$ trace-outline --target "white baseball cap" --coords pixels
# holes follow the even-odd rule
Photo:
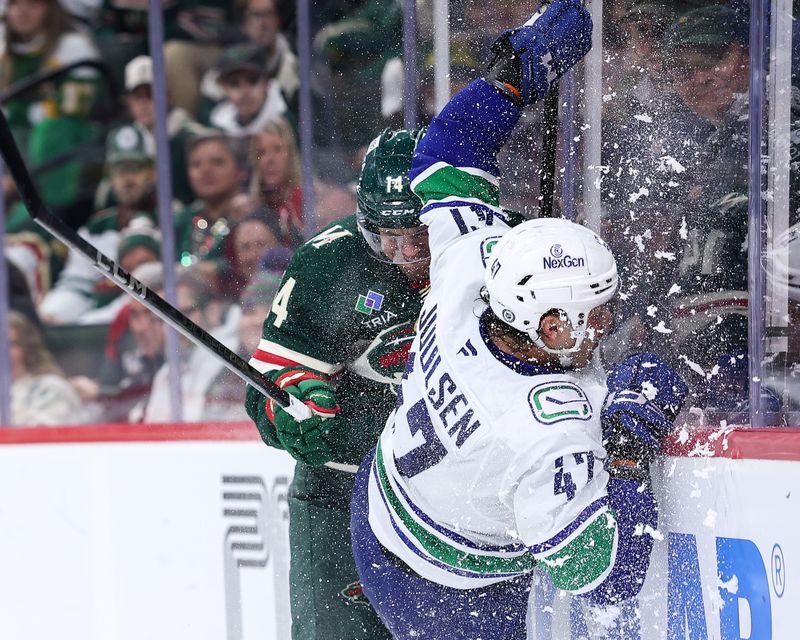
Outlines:
[[[153,72],[152,61],[150,57],[145,55],[141,55],[132,59],[125,67],[125,90],[130,92],[142,85],[152,85],[153,81]]]

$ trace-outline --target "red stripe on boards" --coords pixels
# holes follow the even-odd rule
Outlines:
[[[79,426],[42,427],[26,428],[0,428],[0,445],[27,444],[51,444],[129,442],[212,441],[260,441],[258,430],[252,422],[231,422],[229,423],[185,423],[163,424],[106,424]]]
[[[218,441],[261,441],[258,432],[252,421],[224,423],[128,424],[106,424],[82,426],[19,428],[0,428],[0,445],[129,442]],[[767,460],[800,461],[800,427],[753,429],[744,427],[713,429],[705,428],[689,431],[687,437],[679,432],[668,437],[664,442],[664,449],[667,456],[684,457],[721,457],[731,459],[760,459]]]
[[[800,461],[800,427],[763,428],[753,429],[746,427],[727,428],[705,428],[677,433],[667,437],[663,443],[666,455],[677,457],[721,457],[731,459],[748,459]]]

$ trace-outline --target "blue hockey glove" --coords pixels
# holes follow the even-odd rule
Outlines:
[[[311,465],[321,465],[335,458],[336,439],[336,430],[341,426],[337,414],[341,411],[333,390],[318,372],[302,367],[288,367],[267,374],[281,388],[300,399],[312,409],[313,415],[305,420],[299,422],[293,417],[270,399],[266,399],[266,416],[275,425],[278,439],[286,451],[299,461]]]
[[[486,80],[495,86],[520,107],[535,103],[546,95],[555,81],[580,60],[591,49],[592,20],[579,0],[555,0],[552,4],[543,6],[525,25],[503,32],[492,46],[493,57],[488,66]]]
[[[610,394],[625,390],[643,391],[666,416],[672,422],[684,404],[688,390],[687,385],[676,371],[660,357],[651,353],[642,353],[630,356],[612,368],[607,377],[607,385]]]
[[[611,476],[632,479],[644,479],[648,475],[650,463],[660,451],[660,440],[672,430],[674,420],[681,408],[689,389],[678,374],[665,362],[653,354],[637,354],[626,359],[612,370],[607,381],[609,392],[601,417],[604,445],[609,456],[608,470]]]

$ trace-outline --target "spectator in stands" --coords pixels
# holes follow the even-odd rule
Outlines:
[[[679,99],[665,67],[671,51],[667,37],[672,22],[693,6],[690,0],[626,0],[618,6],[621,13],[616,22],[630,36],[621,40],[605,60],[604,75],[615,89],[603,106],[603,131],[602,166],[609,167],[602,180],[604,206],[603,235],[611,245],[621,272],[621,292],[616,339],[605,342],[606,352],[616,343],[632,350],[646,350],[652,338],[647,314],[664,304],[664,292],[672,284],[670,268],[665,268],[665,256],[672,252],[675,233],[682,220],[680,216],[662,214],[673,209],[675,201],[681,198],[682,186],[664,157],[670,156],[688,164],[685,151],[709,133],[709,126]]]
[[[106,158],[113,194],[118,204],[93,215],[82,232],[94,246],[110,257],[116,259],[120,231],[136,217],[143,216],[155,221],[155,174],[153,152],[140,130],[135,127],[128,125],[111,132],[108,137]],[[56,286],[46,295],[39,308],[42,320],[47,324],[57,324],[77,321],[81,314],[94,307],[93,294],[95,287],[102,277],[82,254],[70,252],[67,263],[60,275]]]
[[[143,215],[133,219],[126,228],[121,231],[117,248],[117,263],[128,273],[132,274],[143,264],[161,261],[161,234],[150,219]],[[92,294],[93,308],[81,314],[78,324],[109,324],[128,302],[127,297],[117,285],[107,278],[102,278],[95,287]]]
[[[329,182],[324,182],[320,179],[315,178],[313,182],[314,192],[314,201],[313,222],[317,231],[341,218],[352,214],[356,209],[357,203],[354,188],[349,184],[342,185]]]
[[[236,221],[232,215],[232,205],[237,196],[243,192],[242,184],[246,178],[244,167],[231,139],[221,132],[209,130],[204,134],[191,138],[188,144],[188,170],[191,185],[198,199],[178,214],[175,220],[177,251],[179,262],[185,266],[221,257],[222,242],[230,232],[230,226]]]
[[[696,394],[697,404],[733,415],[747,406],[748,336],[747,238],[749,189],[748,168],[748,138],[749,29],[746,12],[743,16],[722,3],[691,9],[674,22],[669,33],[669,68],[675,90],[689,109],[708,124],[707,136],[690,140],[677,159],[682,169],[680,173],[673,172],[672,179],[680,185],[669,206],[679,224],[671,250],[676,259],[669,263],[671,269],[663,297],[670,302],[666,315],[653,318],[653,326],[662,320],[670,330],[655,347],[667,358],[671,358]],[[790,211],[797,211],[796,190],[790,189]],[[777,397],[763,398],[768,403],[777,404]],[[791,180],[796,180],[797,166],[793,165]]]
[[[91,69],[79,68],[53,81],[39,85],[3,104],[9,123],[28,163],[35,167],[94,138],[96,133],[87,116],[95,94],[97,73]],[[58,0],[10,0],[7,5],[4,37],[0,39],[0,90],[7,91],[17,83],[43,71],[53,70],[81,60],[98,60],[97,49],[87,34],[75,28]],[[74,160],[48,171],[39,178],[38,184],[42,198],[52,206],[69,207],[80,197],[90,176],[85,171],[87,161]]]
[[[163,322],[138,301],[126,294],[125,303],[110,324],[106,346],[98,377],[94,379],[82,376],[72,378],[71,382],[84,400],[99,405],[102,419],[109,422],[126,421],[132,408],[148,396],[153,378],[164,362],[165,335]],[[132,275],[150,289],[163,295],[163,266],[156,261],[139,266]]]
[[[288,112],[288,106],[282,95],[280,86],[274,79],[274,72],[267,71],[267,52],[265,47],[259,44],[249,43],[229,48],[222,55],[217,65],[218,80],[226,99],[212,109],[209,118],[209,123],[229,135],[238,138],[246,138],[262,130],[264,126],[279,117],[292,117]]]
[[[281,89],[283,95],[289,105],[296,105],[297,93],[299,86],[298,63],[297,58],[292,51],[288,40],[281,32],[282,26],[276,0],[243,0],[242,5],[242,30],[249,40],[264,47],[266,51],[267,76],[273,77]]]
[[[748,26],[734,10],[724,5],[715,4],[686,12],[674,23],[669,40],[674,56],[670,57],[670,69],[676,92],[689,108],[715,126],[722,124],[726,115],[736,102],[745,102],[749,80],[749,35]]]
[[[19,312],[9,311],[10,370],[12,379],[11,392],[11,418],[14,426],[50,426],[62,424],[77,424],[83,422],[84,414],[80,397],[63,375],[51,353],[47,350],[39,329]]]
[[[281,280],[281,273],[265,271],[258,273],[244,291],[241,300],[241,316],[239,320],[237,342],[229,347],[246,360],[256,351],[260,340],[264,318],[268,315],[273,299],[278,290]],[[247,416],[244,409],[245,386],[239,377],[224,368],[210,385],[206,394],[204,420],[246,420]],[[235,406],[238,401],[241,406]]]
[[[251,213],[234,225],[223,246],[223,256],[216,264],[215,268],[217,288],[224,298],[232,302],[238,302],[245,289],[260,270],[260,262],[264,254],[281,246],[279,224],[277,214],[262,208]]]
[[[152,91],[153,79],[152,61],[149,56],[141,55],[132,60],[125,66],[125,79],[126,103],[134,125],[139,127],[148,139],[154,149],[155,113]],[[189,182],[187,169],[186,146],[189,138],[201,132],[203,128],[196,123],[185,109],[177,107],[169,109],[166,125],[169,142],[172,189],[172,196],[187,206],[195,198]]]
[[[102,56],[118,85],[123,85],[125,81],[124,70],[129,61],[138,56],[148,54],[148,0],[89,0],[100,5],[90,24]]]
[[[337,144],[342,144],[351,150],[370,141],[376,122],[380,122],[380,90],[364,91],[363,87],[380,87],[381,72],[387,59],[400,56],[402,48],[402,3],[392,0],[363,0],[347,3],[346,13],[340,12],[336,19],[324,25],[314,37],[314,47],[328,63],[332,93],[330,104],[333,109],[334,127]],[[323,20],[327,7],[320,11]]]
[[[218,312],[222,306],[203,272],[194,267],[179,268],[176,274],[176,289],[177,307],[183,314],[229,347],[235,349],[239,314],[235,311],[227,315],[223,323]],[[181,385],[183,396],[183,420],[196,421],[204,418],[208,390],[223,368],[221,362],[204,347],[195,346],[182,337],[181,362]],[[165,422],[171,419],[169,368],[165,365],[157,372],[152,384],[150,397],[131,414],[135,420],[140,410],[143,422]]]
[[[66,251],[65,246],[52,236],[45,233],[40,229],[33,229],[37,225],[31,220],[24,207],[20,207],[29,223],[24,227],[18,227],[11,232],[7,228],[4,252],[6,257],[19,270],[26,282],[32,299],[37,306],[53,283],[53,276],[63,268]]]
[[[242,15],[241,28],[243,35],[253,43],[263,46],[265,51],[265,73],[267,77],[273,77],[275,82],[280,88],[283,97],[292,113],[297,114],[297,91],[299,87],[298,62],[287,39],[281,32],[281,18],[275,0],[245,0],[241,3]],[[205,103],[209,103],[208,111],[225,97],[219,84],[218,71],[215,67],[204,76],[201,89]],[[204,119],[206,110],[202,107],[198,118]]]
[[[261,128],[252,140],[250,148],[250,164],[254,169],[251,180],[251,194],[266,207],[277,212],[280,218],[281,240],[286,246],[296,248],[303,242],[303,216],[300,157],[295,134],[290,124],[284,118],[278,118]]]
[[[222,46],[231,44],[240,40],[241,35],[235,24],[235,3],[224,0],[177,0],[165,8],[164,14],[166,43],[164,49],[167,80],[172,104],[187,110],[194,117],[197,112],[201,79],[220,54]]]

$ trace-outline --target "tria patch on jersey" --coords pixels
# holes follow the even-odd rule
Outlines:
[[[371,315],[373,311],[380,311],[382,307],[385,296],[370,289],[366,295],[361,294],[359,295],[355,306],[355,310],[366,315]]]
[[[530,391],[528,398],[529,404],[536,420],[547,425],[566,420],[580,420],[587,421],[591,419],[593,414],[591,403],[583,390],[575,384],[567,381],[558,381],[539,384]]]

